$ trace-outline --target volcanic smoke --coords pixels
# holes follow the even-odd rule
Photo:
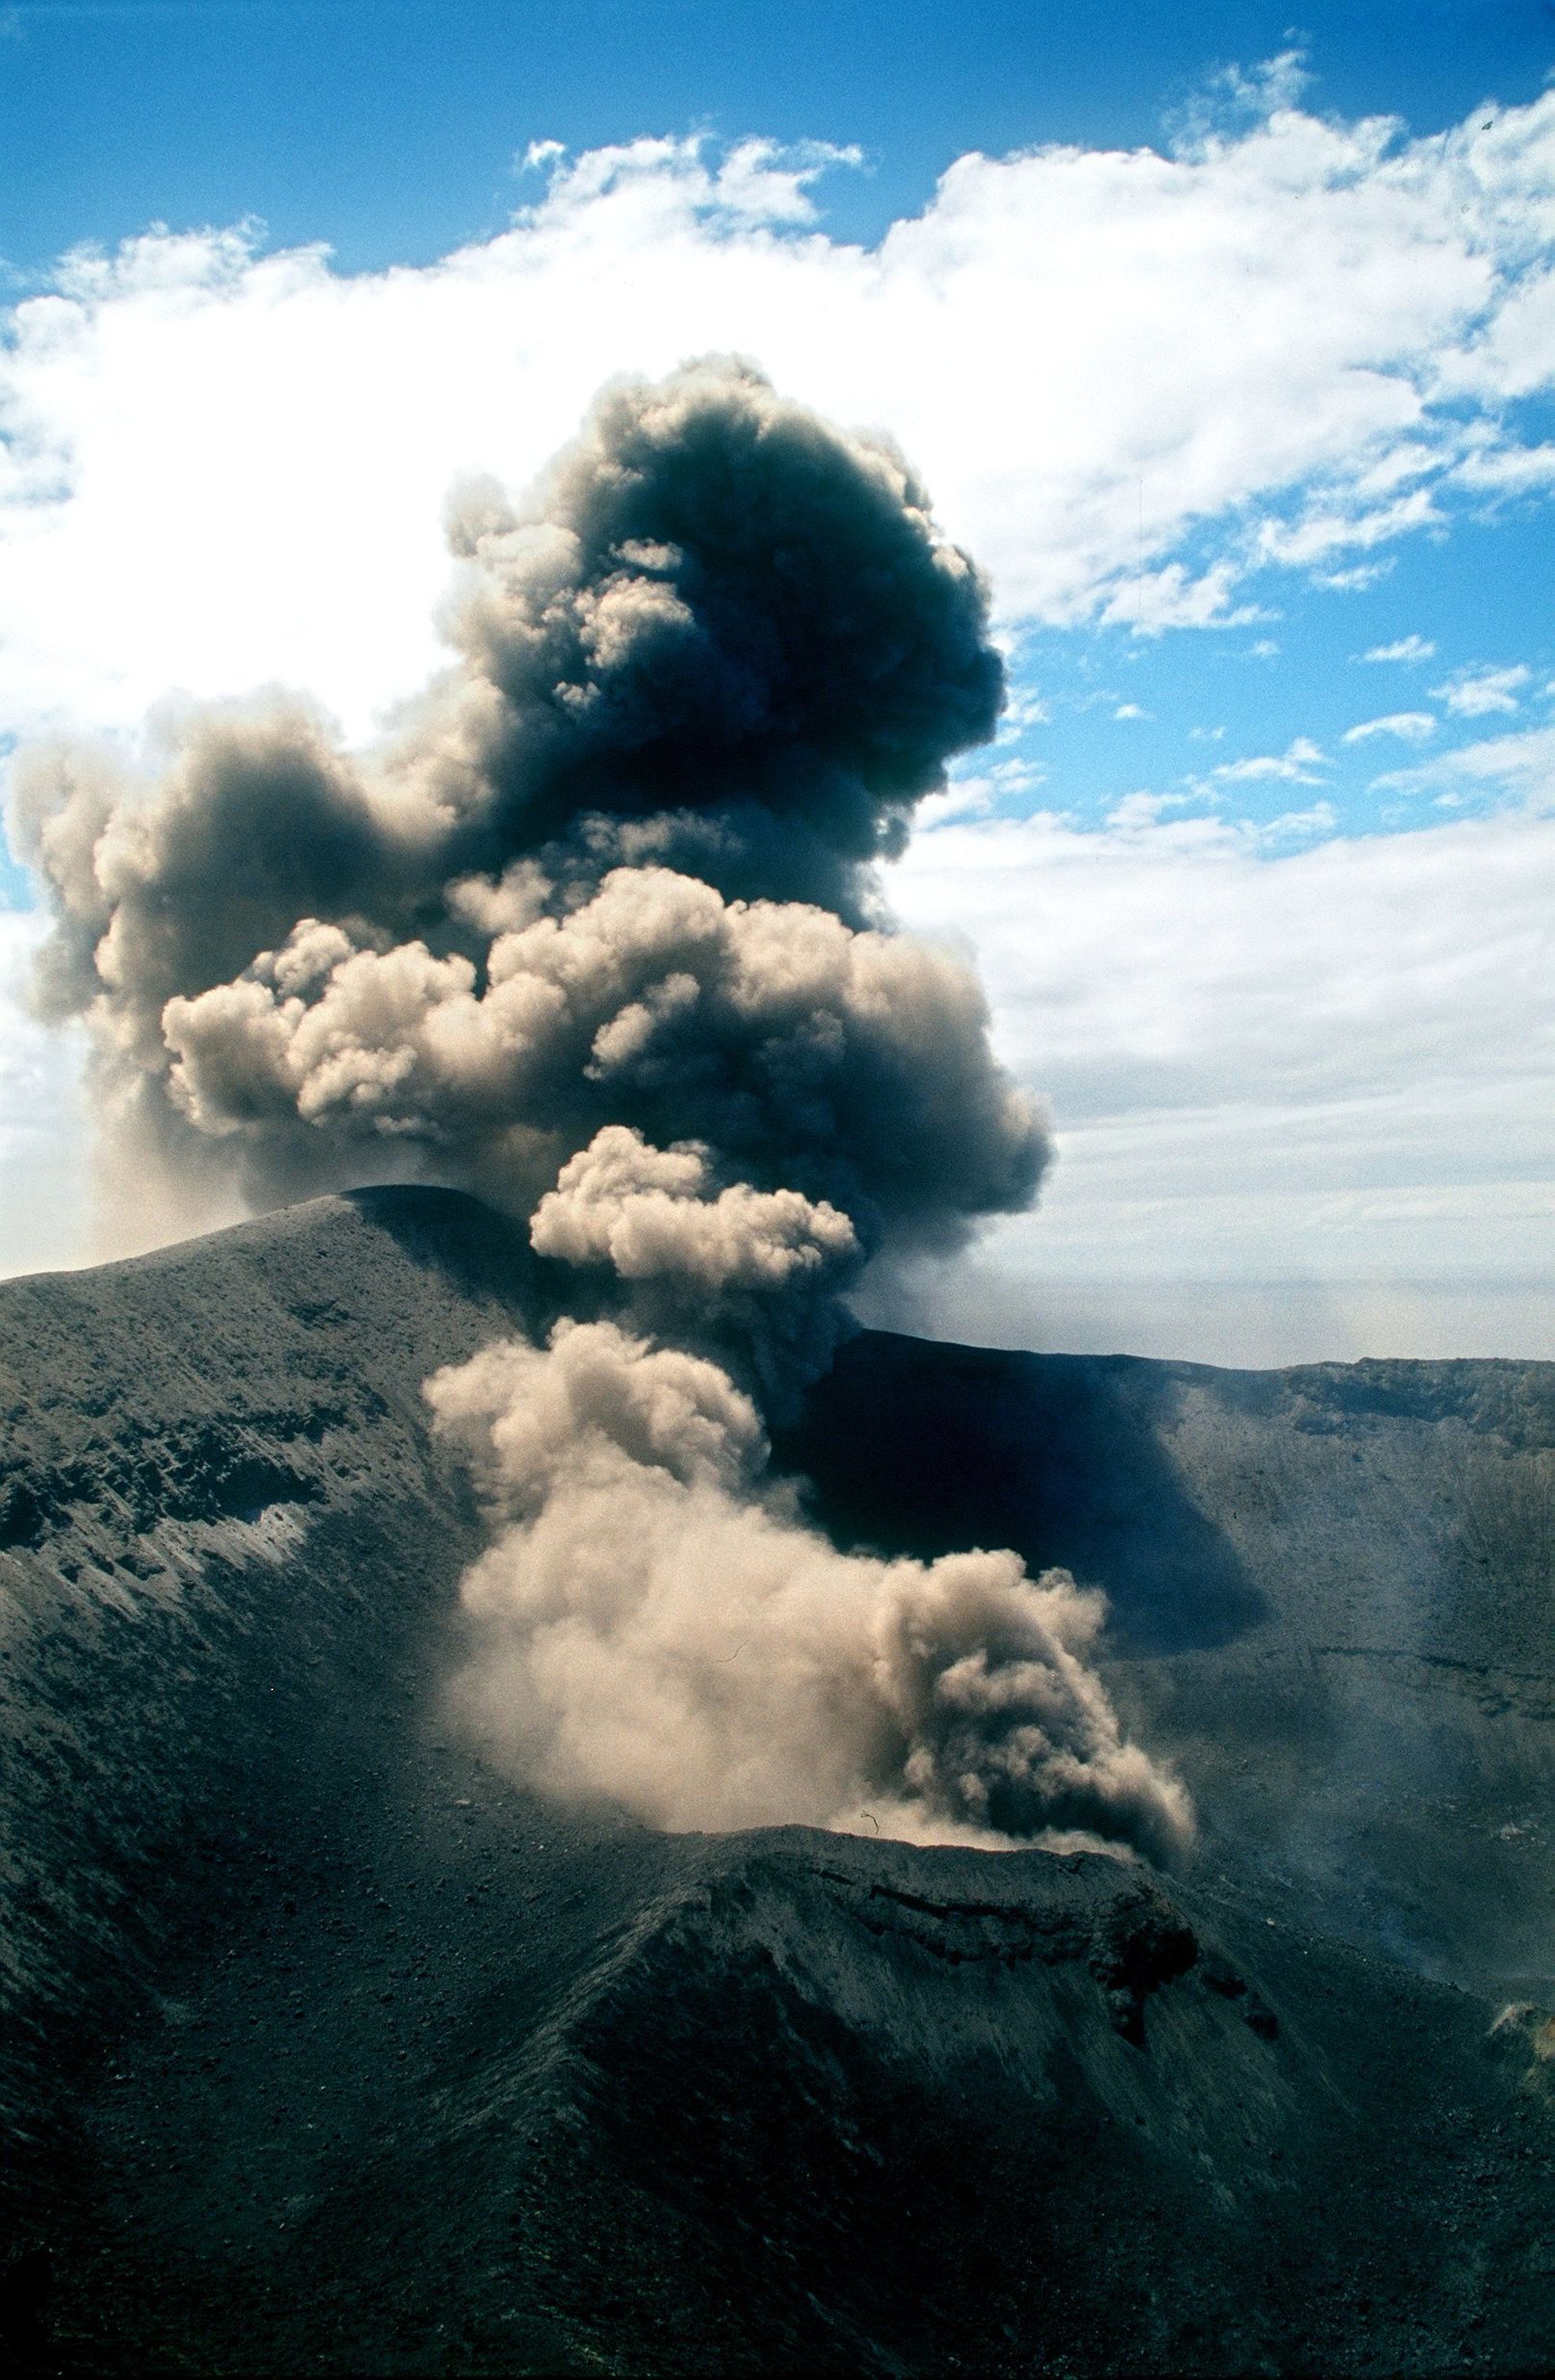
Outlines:
[[[981,991],[964,965],[890,928],[872,863],[902,848],[917,800],[943,784],[946,760],[992,734],[1004,691],[981,579],[933,524],[923,489],[885,442],[839,434],[736,362],[613,387],[525,504],[473,483],[452,504],[454,661],[370,755],[345,752],[314,708],[279,698],[191,718],[162,776],[139,780],[89,749],[34,750],[17,772],[13,829],[55,906],[37,994],[47,1014],[86,1019],[111,1179],[158,1177],[192,1202],[234,1190],[250,1207],[387,1177],[464,1185],[521,1219],[564,1294],[548,1344],[502,1343],[427,1383],[438,1432],[472,1464],[494,1536],[463,1585],[472,1651],[457,1698],[496,1759],[551,1792],[613,1801],[671,1828],[873,1821],[918,1839],[1040,1840],[1077,1832],[1168,1859],[1191,1830],[1183,1788],[1124,1738],[1090,1658],[1106,1607],[1060,1571],[1032,1581],[1011,1553],[975,1551],[926,1563],[840,1555],[805,1521],[796,1486],[771,1475],[764,1424],[825,1369],[847,1317],[842,1295],[874,1258],[955,1251],[984,1217],[1028,1205],[1050,1154],[1039,1110],[993,1061]]]

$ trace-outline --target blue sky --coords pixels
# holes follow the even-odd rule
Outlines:
[[[162,766],[182,704],[302,683],[359,739],[437,665],[441,501],[451,477],[481,468],[521,484],[570,431],[600,378],[737,345],[823,410],[885,427],[924,469],[944,519],[988,569],[1017,696],[1004,735],[930,810],[892,895],[913,923],[977,949],[1010,1061],[1053,1098],[1064,1157],[1043,1210],[930,1301],[935,1326],[1253,1357],[1394,1349],[1555,1353],[1555,1049],[1548,1001],[1555,747],[1550,514],[1555,460],[1555,6],[1508,0],[1280,7],[899,6],[247,4],[0,7],[0,112],[10,338],[0,356],[0,733],[98,737],[137,765]],[[26,1021],[16,989],[36,929],[25,871],[2,866],[1,1265],[64,1260],[115,1240],[91,1216],[70,1050]]]

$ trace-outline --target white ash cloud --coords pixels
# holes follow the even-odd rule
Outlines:
[[[803,1522],[791,1491],[767,1476],[765,1435],[755,1406],[718,1365],[599,1324],[560,1324],[548,1350],[510,1341],[428,1383],[438,1430],[467,1454],[494,1517],[494,1541],[465,1582],[476,1651],[457,1688],[461,1705],[519,1776],[563,1796],[610,1800],[663,1827],[721,1829],[788,1821],[861,1830],[866,1818],[924,1840],[1035,1840],[1082,1834],[1130,1843],[1165,1861],[1188,1841],[1191,1823],[1184,1789],[1125,1740],[1092,1663],[1104,1602],[1057,1570],[1032,1581],[1010,1552],[964,1552],[929,1563],[841,1555]]]
[[[778,1410],[826,1366],[844,1319],[840,1297],[872,1260],[956,1250],[984,1218],[1029,1206],[1049,1155],[1042,1113],[993,1059],[982,992],[963,962],[887,927],[871,863],[901,850],[915,801],[943,785],[947,758],[991,732],[1004,688],[977,570],[937,533],[919,484],[888,446],[834,432],[739,364],[698,364],[657,386],[617,386],[523,507],[481,482],[454,504],[456,666],[405,711],[384,747],[351,754],[304,702],[187,717],[161,780],[132,785],[89,752],[36,754],[22,773],[16,818],[57,910],[40,993],[54,1015],[85,1017],[124,1178],[148,1167],[261,1203],[392,1176],[466,1185],[525,1221],[572,1321],[548,1350],[497,1348],[432,1385],[441,1427],[475,1456],[499,1532],[465,1585],[478,1651],[464,1699],[495,1756],[558,1791],[612,1798],[667,1825],[844,1820],[865,1791],[905,1829],[1025,1838],[1080,1828],[1164,1857],[1185,1834],[1183,1797],[1119,1732],[1089,1661],[1103,1605],[1054,1575],[1032,1583],[1012,1554],[961,1554],[926,1566],[836,1555],[770,1479],[754,1395]]]

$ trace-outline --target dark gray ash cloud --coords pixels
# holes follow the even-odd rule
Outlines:
[[[673,1824],[806,1814],[840,1823],[866,1791],[907,1827],[1022,1836],[1078,1825],[1160,1854],[1187,1826],[1181,1791],[1126,1744],[1086,1659],[1099,1607],[1056,1574],[1033,1584],[1010,1555],[973,1554],[926,1567],[843,1558],[812,1534],[767,1475],[755,1405],[789,1396],[828,1358],[846,1288],[873,1257],[956,1249],[982,1218],[1029,1204],[1049,1154],[1041,1112],[993,1060],[981,990],[962,962],[889,929],[873,874],[954,754],[991,734],[1004,690],[979,572],[934,527],[923,490],[887,443],[844,435],[783,399],[749,366],[705,361],[656,384],[615,387],[524,504],[482,482],[452,504],[454,663],[369,754],[344,751],[306,703],[280,699],[192,718],[161,778],[137,783],[88,751],[35,752],[17,774],[15,830],[55,903],[38,993],[49,1013],[88,1020],[111,1164],[264,1203],[393,1176],[467,1185],[523,1219],[587,1317],[545,1350],[501,1348],[432,1386],[438,1418],[492,1480],[497,1536],[468,1593],[485,1634],[465,1700],[503,1757],[567,1791],[606,1794]],[[731,1681],[718,1645],[733,1619],[766,1645],[761,1670]],[[542,1408],[557,1433],[540,1467],[512,1454]]]

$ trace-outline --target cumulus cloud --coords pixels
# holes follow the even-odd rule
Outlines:
[[[613,371],[661,372],[712,344],[756,353],[782,386],[833,418],[885,423],[930,475],[948,530],[988,567],[1005,621],[1214,624],[1243,611],[1246,572],[1264,564],[1321,572],[1484,497],[1453,475],[1470,461],[1480,476],[1524,446],[1517,409],[1549,385],[1555,93],[1415,139],[1389,119],[1320,120],[1271,82],[1235,122],[1166,154],[1058,147],[955,162],[929,205],[868,249],[834,241],[808,215],[820,153],[655,139],[547,162],[543,191],[505,233],[422,268],[345,277],[317,248],[266,257],[242,232],[147,236],[113,255],[69,259],[55,288],[17,306],[0,367],[8,447],[0,508],[0,708],[20,728],[77,719],[128,729],[165,690],[170,652],[191,694],[233,697],[268,680],[308,683],[358,733],[435,659],[425,623],[445,569],[434,524],[449,478],[477,469],[525,483]]]
[[[1060,1571],[1031,1579],[1012,1553],[968,1552],[927,1563],[842,1556],[802,1522],[790,1492],[767,1475],[765,1438],[755,1407],[718,1365],[602,1325],[560,1324],[546,1350],[509,1341],[427,1384],[438,1429],[472,1462],[494,1519],[494,1541],[465,1582],[474,1654],[455,1692],[469,1718],[517,1774],[551,1792],[621,1803],[658,1826],[725,1828],[795,1821],[861,1831],[866,1811],[881,1830],[923,1839],[997,1844],[1087,1834],[1170,1860],[1190,1840],[1191,1817],[1181,1785],[1125,1738],[1092,1664],[1104,1607]]]

